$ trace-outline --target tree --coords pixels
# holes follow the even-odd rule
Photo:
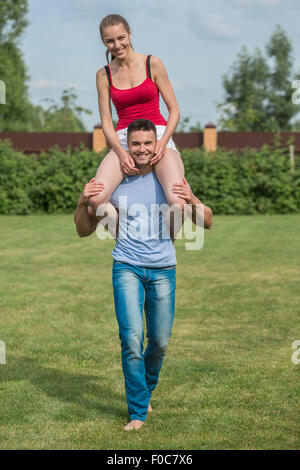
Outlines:
[[[18,44],[21,34],[28,23],[26,17],[28,9],[28,0],[0,0],[0,80],[4,81],[6,85],[6,104],[0,106],[0,131],[15,131],[26,130],[29,118],[29,111],[30,105],[28,95],[28,87],[26,83],[29,77],[28,77],[24,61]]]
[[[268,68],[259,48],[256,48],[254,55],[252,57],[244,45],[242,50],[238,55],[237,61],[233,63],[231,70],[232,76],[223,75],[223,85],[225,89],[225,103],[217,105],[223,114],[218,124],[229,130],[242,130],[249,131],[257,129],[260,125],[265,128],[261,130],[268,130],[264,108],[264,101],[266,97],[266,82],[268,74]]]
[[[300,120],[295,121],[292,125],[292,127],[291,131],[294,132],[300,132]]]
[[[0,0],[0,44],[7,43],[16,43],[19,39],[23,31],[28,23],[26,16],[28,12],[28,0]]]
[[[40,105],[38,105],[30,104],[29,111],[29,122],[27,131],[30,132],[43,132],[45,128],[45,109]]]
[[[252,56],[244,45],[236,60],[231,67],[229,75],[223,75],[223,86],[225,90],[225,99],[223,103],[218,103],[217,108],[222,112],[218,124],[221,128],[229,130],[252,131],[282,131],[291,129],[291,119],[298,113],[298,109],[292,102],[291,98],[293,91],[292,85],[293,79],[292,62],[292,46],[283,29],[278,24],[266,47],[267,55],[265,58],[257,46]]]
[[[281,27],[278,24],[277,27],[266,47],[268,55],[274,62],[273,70],[271,70],[269,77],[269,87],[268,102],[266,110],[270,120],[274,116],[276,120],[276,130],[291,130],[292,126],[290,122],[293,116],[298,113],[299,110],[292,101],[291,97],[294,91],[292,87],[293,75],[293,71],[292,44]]]
[[[197,120],[196,124],[190,126],[189,131],[190,132],[203,132],[203,128],[199,120],[198,122]]]
[[[76,105],[77,95],[70,90],[63,90],[60,104],[56,104],[53,100],[45,99],[44,101],[50,103],[49,109],[45,109],[40,105],[36,106],[30,102],[27,83],[29,78],[18,42],[24,30],[28,23],[26,17],[28,10],[28,0],[0,0],[0,79],[6,84],[6,104],[0,106],[0,131],[23,131],[40,132],[44,131],[63,132],[84,132],[85,128],[81,118],[82,113],[91,114],[91,111]]]
[[[28,88],[26,84],[28,77],[23,59],[18,47],[11,43],[8,43],[0,45],[0,79],[4,81],[6,85],[6,104],[0,106],[0,131],[22,131],[27,129],[29,118],[29,107]]]
[[[189,124],[190,120],[190,117],[188,116],[186,117],[184,117],[180,118],[179,123],[178,123],[176,131],[184,133],[184,132],[188,132],[187,128]]]
[[[176,132],[180,132],[184,133],[189,132],[203,132],[203,129],[201,125],[200,121],[197,121],[195,125],[191,125],[190,122],[190,116],[186,116],[188,117],[182,117],[179,122],[177,127]]]
[[[43,101],[50,104],[46,110],[39,106],[36,107],[32,117],[33,121],[38,128],[39,126],[41,131],[52,132],[85,132],[86,130],[81,118],[81,114],[84,113],[91,115],[92,111],[81,107],[76,104],[77,95],[74,93],[72,88],[68,90],[63,90],[61,98],[59,103],[56,104],[54,100],[46,98]]]

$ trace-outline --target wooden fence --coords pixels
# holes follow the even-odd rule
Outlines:
[[[56,144],[61,150],[65,150],[69,146],[73,149],[79,146],[81,142],[89,149],[92,149],[93,145],[93,133],[37,133],[15,132],[8,132],[6,133],[0,133],[0,139],[9,139],[12,143],[12,147],[16,150],[20,150],[26,154],[35,153],[40,153],[48,150]]]
[[[15,150],[20,150],[26,154],[35,153],[40,153],[48,150],[55,145],[64,151],[68,146],[72,149],[79,147],[80,143],[89,149],[98,152],[102,150],[106,147],[106,141],[101,126],[97,125],[94,129],[93,133],[37,133],[15,132],[0,133],[0,139],[10,139]],[[175,143],[179,149],[188,148],[200,148],[204,146],[208,151],[215,151],[219,146],[229,150],[240,149],[247,147],[258,149],[264,144],[271,144],[274,138],[275,133],[269,132],[236,132],[222,131],[218,132],[215,126],[211,122],[205,127],[204,132],[175,133],[173,137]],[[293,137],[294,141],[294,149],[295,155],[300,156],[300,132],[282,132],[281,134],[283,145],[287,145],[288,138]]]

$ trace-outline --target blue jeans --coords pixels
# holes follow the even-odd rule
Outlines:
[[[122,368],[124,373],[126,394],[129,415],[131,420],[146,420],[147,411],[151,395],[157,384],[160,370],[162,366],[172,328],[174,318],[176,279],[176,265],[165,268],[148,268],[136,266],[114,260],[112,274],[116,315],[119,327],[119,336],[121,341],[122,355]],[[147,347],[143,353],[144,335],[143,310],[145,310],[147,333]]]

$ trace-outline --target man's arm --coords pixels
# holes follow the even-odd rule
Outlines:
[[[118,211],[110,202],[102,204],[98,207],[96,216],[93,210],[89,205],[89,198],[98,195],[104,188],[103,183],[96,183],[94,177],[85,185],[84,190],[79,199],[76,210],[74,215],[74,219],[78,235],[81,237],[86,237],[92,234],[96,229],[99,221],[104,228],[108,230],[113,239],[117,239],[118,229]]]
[[[103,183],[95,183],[95,178],[92,178],[89,183],[86,184],[83,191],[78,200],[77,206],[76,210],[74,214],[74,221],[76,226],[77,232],[80,237],[86,237],[92,234],[96,229],[97,225],[99,221],[99,217],[96,217],[93,212],[89,206],[89,197],[96,195],[103,189]]]
[[[209,229],[211,228],[213,222],[212,217],[213,214],[211,208],[205,205],[193,194],[191,189],[186,179],[184,177],[182,183],[174,183],[172,191],[179,197],[185,200],[190,205],[191,209],[188,213],[192,220],[194,224],[204,226],[204,228]],[[202,216],[202,215],[204,215],[204,222]]]
[[[210,229],[213,223],[212,218],[213,213],[210,207],[203,204],[197,197],[193,195],[193,196],[187,204],[191,204],[192,208],[192,220],[195,225],[203,225],[202,222],[202,205],[204,209],[204,228],[206,229]]]
[[[77,232],[80,237],[86,237],[92,234],[96,229],[98,222],[97,217],[93,213],[93,212],[84,199],[83,195],[82,193],[78,201],[76,210],[74,216],[74,221],[76,226]]]

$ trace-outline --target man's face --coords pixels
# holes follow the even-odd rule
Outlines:
[[[154,155],[156,144],[156,137],[153,130],[147,131],[140,130],[132,132],[129,136],[128,144],[129,152],[134,161],[135,161],[136,167],[142,169],[148,166],[151,160]]]

